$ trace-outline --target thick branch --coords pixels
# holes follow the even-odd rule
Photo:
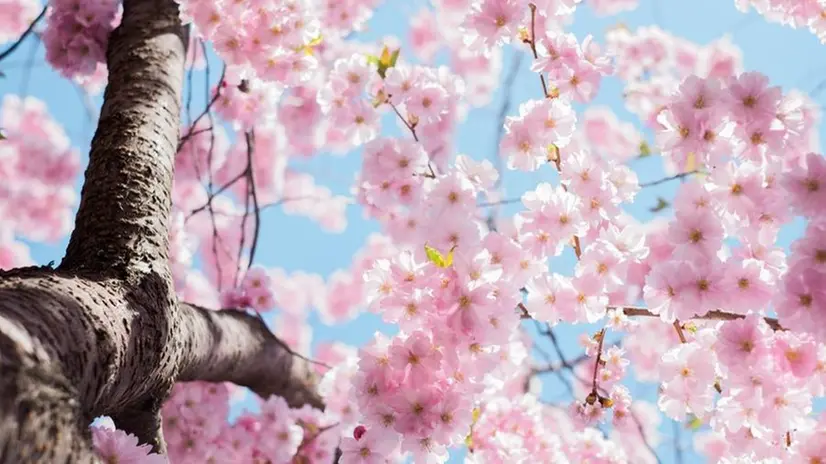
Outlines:
[[[90,270],[118,277],[155,268],[164,269],[167,265],[168,217],[170,212],[173,160],[177,149],[186,39],[186,30],[180,23],[177,4],[171,0],[125,0],[122,24],[111,34],[107,54],[109,76],[98,128],[94,138],[75,225],[62,267]]]
[[[246,313],[233,310],[213,311],[183,302],[180,306],[183,327],[187,327],[184,343],[186,356],[183,360],[179,381],[226,381],[247,387],[263,398],[273,395],[283,396],[293,408],[308,404],[323,409],[323,403],[314,388],[315,379],[308,361],[294,354],[282,341],[278,339],[260,319]]]
[[[0,462],[89,462],[84,456],[89,456],[88,426],[93,418],[100,415],[121,415],[127,411],[141,410],[150,398],[163,399],[173,383],[181,353],[171,342],[181,329],[166,322],[171,318],[160,316],[174,312],[174,307],[161,312],[146,309],[165,304],[167,285],[152,273],[140,284],[128,289],[116,280],[87,280],[64,272],[38,268],[27,268],[0,273],[0,432]],[[45,452],[54,453],[43,459],[14,459],[27,453],[33,456]]]
[[[161,454],[166,454],[166,444],[163,435],[161,408],[164,400],[158,396],[154,396],[142,404],[138,404],[137,407],[126,408],[112,415],[111,417],[116,427],[129,432],[137,437],[140,443],[148,444],[152,446],[153,452]]]

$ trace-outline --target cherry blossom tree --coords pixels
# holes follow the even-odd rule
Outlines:
[[[667,420],[695,432],[694,448],[713,462],[826,462],[826,416],[818,415],[815,401],[826,393],[826,162],[819,152],[820,109],[808,95],[776,86],[766,76],[743,68],[741,52],[728,37],[699,45],[656,27],[613,27],[599,38],[566,31],[579,7],[607,16],[638,8],[638,0],[437,0],[410,17],[409,51],[395,37],[367,43],[352,40],[380,4],[377,0],[52,0],[0,0],[0,72],[26,39],[43,42],[46,63],[86,95],[104,94],[79,196],[74,186],[83,164],[64,129],[39,99],[5,94],[0,111],[0,452],[1,462],[345,463],[446,462],[449,450],[464,449],[467,462],[659,463],[660,424]],[[349,268],[325,277],[265,268],[256,261],[265,210],[306,216],[331,233],[346,229],[346,207],[353,204],[382,231],[368,238]],[[522,63],[533,73],[534,98],[520,102],[504,97],[493,159],[456,153],[453,139],[470,108],[487,107],[496,88],[509,89]],[[310,356],[307,316],[311,309],[332,325],[369,312],[399,330],[393,335],[378,333],[365,346],[325,345]],[[826,3],[822,0],[736,0],[736,7],[826,41]],[[290,163],[324,152],[353,153],[362,163],[350,196],[339,195]],[[672,212],[643,223],[627,212],[642,189],[681,180],[674,198],[660,198],[651,213]],[[610,108],[591,105],[606,77],[622,80],[624,104],[636,120],[623,122]],[[27,244],[69,235],[65,255],[58,265],[34,265]],[[522,172],[543,175],[519,197],[506,197],[502,178]],[[640,183],[632,162],[656,155],[668,177]],[[250,391],[258,408],[228,419],[233,399]],[[579,327],[580,356],[565,355],[560,332]],[[556,375],[567,400],[548,401],[537,386]],[[787,248],[778,244],[782,227],[802,219],[804,232]],[[193,74],[206,76],[203,110],[192,112]],[[631,381],[657,384],[655,404],[637,396]],[[575,263],[568,273],[555,264],[566,255]],[[503,49],[515,53],[510,69],[503,69]]]

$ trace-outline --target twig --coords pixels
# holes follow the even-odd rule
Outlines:
[[[603,328],[595,335],[598,340],[598,349],[596,361],[593,373],[592,386],[592,395],[598,395],[597,388],[597,375],[600,367],[602,355],[604,339],[605,335],[605,328]]]
[[[681,434],[682,432],[680,424],[676,421],[672,420],[672,424],[675,455],[675,464],[683,464],[683,458]]]
[[[220,187],[215,191],[209,194],[208,197],[207,202],[203,205],[190,211],[190,212],[185,219],[185,223],[193,216],[210,207],[213,199],[228,189],[233,186],[240,180],[244,178],[247,174],[246,169],[235,176]]]
[[[747,316],[727,312],[720,310],[713,310],[701,315],[692,317],[691,319],[704,320],[712,320],[731,321],[745,318]],[[620,307],[616,306],[609,306],[608,309],[621,309],[626,316],[656,317],[660,315],[652,313],[649,309],[641,307],[625,306]],[[775,318],[764,317],[764,321],[775,331],[781,331],[785,330]]]
[[[543,369],[541,373],[554,373],[563,384],[570,395],[574,397],[574,390],[570,380],[563,375],[562,369],[566,369],[574,371],[570,369],[571,365],[565,357],[559,355],[559,350],[557,350],[558,356],[560,359],[560,364],[558,369]],[[542,356],[549,367],[554,365],[550,354],[538,344],[533,346]],[[537,369],[532,369],[526,379],[524,389],[527,393],[532,377],[540,373]],[[550,332],[551,328],[548,326],[547,332],[542,330],[538,321],[534,321],[537,331],[542,334],[553,336]]]
[[[491,207],[508,204],[519,203],[522,201],[521,198],[511,198],[513,199],[498,200],[500,201],[478,203],[476,207]]]
[[[682,326],[679,321],[680,320],[675,320],[673,324],[674,328],[677,333],[681,343],[683,344],[687,343],[687,342]]]
[[[249,173],[248,182],[250,194],[253,203],[254,213],[254,223],[253,236],[250,250],[249,261],[249,266],[253,263],[257,247],[261,220],[260,219],[260,213],[253,166],[252,162],[253,150],[248,148],[248,166]],[[254,128],[250,133],[246,134],[246,138],[248,146],[249,147],[254,144],[255,137]]]
[[[689,176],[700,173],[698,169],[685,172],[653,181],[639,184],[640,188],[644,188],[658,185],[675,180],[682,179]]]
[[[642,423],[634,412],[629,408],[629,412],[634,420],[637,426],[640,436],[640,438],[647,449],[652,455],[655,459],[658,464],[662,462],[655,450],[649,442],[644,432],[644,427],[643,429]]]
[[[536,47],[535,23],[536,15],[536,10],[537,8],[535,4],[531,3],[530,2],[529,7],[531,11],[531,37],[529,43],[534,59],[538,59],[538,55]],[[543,91],[544,98],[549,98],[549,94],[546,82],[543,74],[540,72],[539,74]]]
[[[398,109],[393,103],[388,100],[387,102],[411,133],[415,141],[419,143],[419,139],[415,130],[415,126],[414,126],[402,115]]]
[[[512,94],[514,82],[520,68],[523,54],[516,54],[510,69],[502,85],[505,89],[505,94],[498,114],[497,123],[497,135],[495,147],[494,162],[500,175],[494,184],[494,189],[498,189],[503,181],[503,173],[500,149],[501,141],[504,135],[504,128],[506,116],[509,113],[513,103]]]
[[[225,65],[222,72],[221,77],[217,85],[216,91],[215,95],[210,98],[209,93],[209,84],[207,83],[206,89],[208,102],[202,113],[195,119],[189,127],[187,133],[180,138],[177,149],[179,152],[182,147],[194,134],[195,128],[200,120],[204,117],[211,114],[211,109],[212,107],[221,95],[222,85],[225,79],[226,65]],[[209,75],[208,64],[206,74]],[[210,124],[210,126],[214,126],[214,124]]]
[[[45,15],[47,11],[48,5],[42,9],[42,10],[18,39],[16,42],[15,42],[8,48],[0,54],[0,61],[1,61],[13,53],[15,49],[19,47],[26,38],[33,32],[36,25]]]

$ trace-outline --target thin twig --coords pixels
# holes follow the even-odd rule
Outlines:
[[[710,320],[731,321],[745,318],[747,316],[727,312],[720,310],[713,310],[701,315],[692,317],[691,319],[702,320]],[[624,306],[620,307],[616,306],[609,306],[608,309],[621,309],[625,315],[630,316],[655,317],[659,317],[659,315],[651,312],[649,309],[642,307]],[[774,330],[779,331],[785,330],[775,318],[764,317],[764,321]]]
[[[538,321],[533,321],[539,333],[549,336],[552,340],[558,356],[560,360],[559,369],[541,369],[543,370],[532,369],[530,373],[526,378],[525,386],[524,390],[527,391],[532,377],[541,373],[552,373],[556,375],[558,379],[562,382],[568,392],[572,397],[575,395],[573,386],[568,378],[566,378],[562,371],[564,369],[574,373],[572,364],[563,356],[550,326],[546,324],[547,330],[543,331]],[[533,346],[543,357],[549,367],[554,366],[552,359],[549,353],[538,345]],[[574,362],[576,365],[578,362]]]
[[[598,339],[598,347],[597,356],[593,373],[592,386],[592,394],[597,396],[597,377],[601,362],[603,347],[604,340],[605,336],[605,328],[603,328],[595,335]]]
[[[415,141],[419,143],[419,139],[415,130],[415,126],[414,126],[402,115],[398,109],[393,103],[388,100],[387,102],[391,107],[399,118],[410,131]]]
[[[14,52],[16,48],[18,48],[27,37],[33,32],[36,25],[45,15],[47,11],[48,5],[47,5],[32,22],[19,38],[8,48],[0,54],[0,61],[1,61]]]
[[[675,458],[675,464],[683,464],[683,455],[681,435],[682,432],[680,424],[676,421],[672,420],[673,438],[674,442]]]
[[[494,189],[498,189],[503,181],[503,173],[500,149],[501,141],[504,135],[504,129],[506,116],[510,111],[513,103],[512,94],[514,82],[520,68],[523,55],[520,53],[515,55],[514,59],[503,83],[505,94],[498,113],[497,122],[497,134],[496,143],[494,147],[495,152],[493,161],[496,165],[499,176],[494,184]]]
[[[639,184],[640,188],[644,188],[658,185],[675,180],[682,179],[689,176],[700,173],[699,169],[685,172],[653,181],[648,182]]]
[[[185,219],[185,223],[193,216],[199,213],[205,209],[210,208],[213,200],[216,197],[228,189],[233,186],[247,175],[246,169],[225,183],[215,191],[210,193],[205,204],[190,211],[190,212]]]
[[[645,446],[655,459],[658,464],[661,464],[661,460],[653,447],[649,442],[644,432],[642,422],[633,411],[629,407],[629,412],[634,420],[636,424],[642,441]]]
[[[687,343],[687,342],[682,326],[679,321],[680,320],[675,320],[673,324],[673,325],[681,343],[683,344]]]
[[[248,155],[249,173],[248,182],[250,194],[253,203],[254,215],[254,226],[253,235],[249,257],[249,266],[253,263],[257,247],[261,222],[260,217],[260,212],[256,187],[255,178],[252,160],[253,153],[253,149],[248,149]],[[255,138],[254,129],[249,133],[246,136],[248,147],[254,144]]]
[[[476,207],[491,207],[508,204],[519,203],[522,201],[521,198],[512,198],[510,199],[506,199],[492,202],[488,202],[478,203]]]
[[[536,10],[537,8],[535,4],[531,3],[530,2],[529,7],[531,11],[531,38],[529,42],[530,47],[534,57],[534,59],[538,59],[538,55],[536,47],[535,23],[536,17]],[[544,98],[549,98],[549,94],[546,82],[543,74],[540,72],[539,74],[543,91]]]
[[[217,85],[216,92],[210,99],[209,92],[209,85],[207,82],[207,97],[208,103],[202,112],[190,125],[186,134],[182,136],[178,144],[177,150],[180,151],[181,147],[194,135],[195,128],[200,120],[204,117],[211,114],[211,108],[220,97],[221,93],[222,85],[225,79],[226,65],[225,65],[222,72],[221,77]],[[207,76],[209,75],[208,66],[208,61],[207,64]],[[210,126],[214,126],[214,124],[210,124]]]

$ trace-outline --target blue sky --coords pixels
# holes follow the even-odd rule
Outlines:
[[[580,7],[570,30],[580,38],[591,33],[601,42],[606,30],[620,22],[631,28],[656,24],[678,36],[703,44],[727,34],[743,51],[745,70],[761,71],[786,91],[794,87],[808,94],[826,77],[826,50],[808,30],[795,30],[767,22],[754,13],[744,15],[735,10],[733,0],[642,0],[637,11],[606,18],[596,18],[586,4]],[[309,220],[270,209],[262,217],[262,230],[257,258],[260,265],[283,268],[289,272],[300,270],[328,275],[337,269],[349,267],[353,254],[362,247],[368,234],[379,230],[377,224],[364,220],[358,207],[352,206],[348,211],[349,228],[342,234],[326,234]],[[0,80],[0,95],[25,92],[46,102],[51,113],[65,128],[75,146],[86,156],[95,125],[86,115],[79,92],[73,84],[58,75],[45,64],[43,49],[37,40],[29,38],[12,57],[0,64],[7,77]],[[491,157],[495,150],[497,115],[505,92],[500,87],[489,106],[471,111],[456,135],[456,151],[480,159]],[[325,184],[338,194],[348,195],[351,181],[361,162],[357,151],[341,158],[322,154],[311,160],[293,164],[295,168],[316,175],[317,182]],[[406,40],[406,18],[428,4],[422,0],[387,0],[377,9],[367,31],[358,38],[368,40],[394,35]],[[387,327],[369,315],[342,326],[326,327],[313,315],[314,343],[337,340],[358,346],[371,339],[374,331]],[[515,114],[519,103],[539,96],[536,76],[528,70],[529,60],[524,59],[511,91],[513,105],[510,114]],[[623,119],[640,124],[622,105],[620,82],[606,78],[593,104],[609,106]],[[671,197],[679,183],[675,182],[645,190],[627,210],[644,221],[653,216],[648,210],[658,196]],[[533,175],[505,174],[506,197],[515,198],[538,181],[552,181],[554,177],[548,169]],[[33,257],[39,263],[60,262],[68,236],[55,244],[31,244]],[[653,157],[633,163],[642,182],[663,177],[660,161]],[[574,357],[581,351],[574,339],[581,329],[561,329],[560,336],[567,356]],[[195,74],[193,108],[202,109],[204,102],[204,76]],[[781,237],[784,247],[801,232],[801,222],[795,222]],[[542,397],[556,397],[562,387],[558,381],[547,380]],[[554,263],[560,272],[571,272],[573,256],[569,253]],[[633,389],[638,396],[652,400],[656,391],[654,384]],[[657,449],[663,463],[674,462],[674,453],[667,445]],[[390,118],[385,121],[386,133],[404,135]],[[670,421],[663,421],[664,444],[669,445],[672,429]],[[503,73],[507,72],[515,54],[508,48],[504,56]],[[519,211],[519,204],[502,208],[503,215]],[[685,462],[702,462],[698,455],[685,454]],[[220,68],[214,64],[211,81],[217,80]],[[683,433],[683,446],[690,446],[689,433]],[[815,99],[822,104],[826,98],[826,90]],[[92,98],[93,107],[99,108],[101,98]],[[825,127],[821,124],[821,137],[826,136]],[[28,72],[27,64],[32,59],[34,64]]]

